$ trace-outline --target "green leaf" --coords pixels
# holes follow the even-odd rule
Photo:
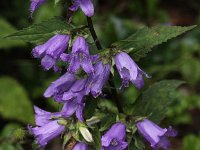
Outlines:
[[[167,41],[168,40],[184,33],[185,32],[190,30],[196,27],[196,26],[183,27],[177,26],[154,26],[156,27],[149,28],[145,27],[141,29],[140,28],[137,32],[126,39],[115,43],[111,46],[116,48],[116,50],[122,50],[132,54],[134,60],[138,60],[142,57],[146,56],[147,53],[150,52],[153,47]]]
[[[17,40],[4,39],[3,37],[7,36],[9,34],[16,32],[15,26],[14,28],[9,22],[8,22],[2,18],[0,18],[0,49],[5,49],[13,47],[22,46],[26,45],[25,44],[24,42]]]
[[[186,150],[199,150],[200,148],[200,136],[195,136],[197,135],[188,134],[190,135],[185,136],[183,140],[183,148],[181,149]]]
[[[96,125],[92,131],[92,133],[94,141],[94,146],[95,150],[100,150],[101,148],[101,135],[97,126]]]
[[[15,146],[14,146],[11,144],[6,142],[2,142],[4,143],[1,143],[0,148],[0,150],[16,150]]]
[[[16,124],[7,124],[1,131],[0,137],[3,138],[9,138],[13,136],[13,132],[19,128],[20,128],[20,125]]]
[[[156,83],[143,92],[142,94],[133,105],[133,113],[131,113],[135,116],[144,116],[142,117],[148,116],[153,121],[158,123],[163,119],[165,115],[169,105],[174,101],[176,96],[175,91],[175,89],[183,83],[182,81],[172,80],[164,80],[166,81],[161,81]]]
[[[54,35],[56,34],[60,34],[68,32],[71,28],[69,24],[65,23],[62,19],[56,17],[51,19],[50,19],[46,21],[36,24],[33,25],[29,27],[19,31],[6,37],[6,39],[11,39],[22,40],[27,42],[36,43],[42,43],[46,41]]]
[[[12,119],[20,121],[24,123],[32,123],[33,121],[33,110],[32,105],[25,91],[21,85],[15,80],[11,78],[7,77],[1,77],[0,80],[0,114],[3,118],[8,119]]]

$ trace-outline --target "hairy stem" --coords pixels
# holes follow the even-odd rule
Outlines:
[[[89,17],[87,17],[87,21],[89,29],[93,39],[98,50],[101,50],[102,48],[101,44],[99,40],[95,31],[93,23],[91,18]],[[121,105],[119,96],[116,90],[116,89],[111,88],[113,89],[111,89],[112,95],[111,93],[112,98],[115,102],[118,108],[119,113],[123,113],[123,110]],[[113,76],[111,76],[111,80],[110,78],[109,83],[111,87],[115,87],[114,82]]]

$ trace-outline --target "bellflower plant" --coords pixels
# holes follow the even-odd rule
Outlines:
[[[168,97],[169,93],[174,93],[174,90],[182,83],[174,80],[161,81],[149,86],[145,89],[142,89],[145,83],[143,77],[150,78],[134,61],[146,56],[151,48],[185,32],[195,27],[185,27],[159,26],[155,28],[147,28],[141,29],[136,33],[123,40],[114,43],[107,47],[103,47],[97,35],[91,18],[94,14],[94,6],[92,0],[71,0],[72,4],[68,9],[72,11],[77,11],[79,7],[84,12],[87,23],[82,25],[72,24],[68,15],[66,16],[65,20],[58,18],[54,18],[49,20],[32,26],[28,28],[8,36],[8,37],[25,39],[23,35],[28,35],[27,41],[38,44],[32,51],[33,58],[40,58],[42,67],[46,70],[53,68],[56,73],[57,71],[59,77],[48,86],[43,95],[46,99],[52,97],[60,106],[56,113],[51,113],[34,106],[35,116],[35,128],[29,125],[28,129],[31,135],[33,135],[41,148],[45,148],[48,143],[59,135],[64,138],[63,149],[70,147],[74,150],[86,150],[90,149],[99,150],[123,150],[138,146],[134,140],[138,140],[138,134],[135,134],[137,129],[142,136],[150,143],[153,149],[163,148],[164,149],[169,149],[170,143],[166,137],[176,137],[177,132],[171,128],[164,129],[147,119],[150,115],[153,119],[160,121],[164,118],[165,111],[174,95]],[[133,91],[128,92],[131,96],[126,96],[120,87],[120,80],[122,80],[122,87],[128,87],[130,82],[139,90],[138,94]],[[31,0],[30,10],[31,14],[47,0]],[[49,35],[53,36],[49,40],[45,40]],[[37,41],[47,41],[42,44]],[[162,100],[162,104],[157,102]],[[139,97],[132,97],[137,95]],[[117,75],[118,70],[119,76]]]
[[[68,35],[55,35],[45,43],[34,48],[32,52],[33,56],[36,58],[42,58],[41,63],[41,64],[45,70],[48,70],[54,67],[54,70],[57,71],[59,70],[58,66],[56,64],[58,60],[59,59],[61,54],[67,49],[70,38]]]
[[[167,138],[168,137],[175,137],[177,134],[177,132],[170,127],[168,129],[164,128],[164,129],[161,128],[157,125],[151,121],[147,119],[142,120],[144,121],[140,121],[136,124],[137,128],[139,131],[150,144],[151,142],[151,147],[154,149],[159,149],[157,148],[162,147],[164,149],[169,149],[170,145],[170,143]]]

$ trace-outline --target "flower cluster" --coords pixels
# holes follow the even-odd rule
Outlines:
[[[38,144],[43,148],[46,146],[49,141],[64,133],[67,120],[75,114],[79,122],[84,122],[84,119],[85,97],[90,94],[95,98],[101,95],[104,87],[106,85],[110,75],[111,67],[110,61],[105,61],[98,55],[91,55],[89,49],[89,45],[86,39],[81,35],[75,36],[75,38],[69,34],[56,34],[45,43],[37,46],[33,49],[32,53],[35,58],[41,58],[41,66],[46,70],[50,70],[52,67],[55,72],[60,72],[61,68],[59,67],[58,62],[61,61],[67,65],[66,72],[60,78],[53,82],[51,84],[44,93],[44,97],[47,98],[53,97],[56,102],[63,104],[62,110],[60,112],[52,113],[42,110],[35,106],[35,121],[36,127],[28,127],[30,133],[34,135]],[[136,88],[141,89],[144,85],[143,75],[149,78],[147,74],[139,68],[137,64],[133,60],[127,53],[121,51],[113,57],[117,69],[122,80],[122,87],[128,87],[130,81]],[[156,149],[159,147],[168,148],[170,144],[166,137],[169,136],[176,136],[176,132],[171,128],[167,129],[163,129],[147,119],[143,119],[135,124],[139,132],[150,142],[152,147]],[[124,150],[129,146],[126,137],[126,123],[118,121],[101,137],[101,150]],[[87,17],[91,17],[94,13],[94,7],[91,0],[74,0],[73,5],[69,8],[71,11],[75,11],[80,7]],[[31,14],[41,5],[46,1],[44,0],[31,0]],[[89,146],[83,142],[77,142],[73,148],[73,150],[88,150]],[[86,133],[90,131],[84,129]]]

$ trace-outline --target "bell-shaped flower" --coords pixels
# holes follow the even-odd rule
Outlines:
[[[84,38],[80,36],[74,41],[72,48],[72,50],[71,54],[63,54],[61,55],[61,59],[65,62],[69,62],[69,65],[68,70],[70,73],[74,73],[80,69],[82,67],[85,72],[89,74],[94,72],[94,69],[92,63],[93,59],[97,57],[95,56],[90,56],[89,53],[89,48],[88,44]]]
[[[76,144],[73,148],[73,150],[88,150],[89,149],[87,144],[80,142]]]
[[[165,149],[169,149],[170,145],[170,143],[167,138],[168,137],[175,137],[177,134],[177,132],[170,127],[168,129],[164,128],[164,129],[161,128],[157,125],[151,121],[147,119],[142,120],[144,121],[138,121],[136,125],[139,132],[151,145],[152,148],[156,150],[156,149],[161,148]]]
[[[85,103],[83,103],[83,99],[80,100],[80,101],[76,98],[73,99],[68,101],[64,103],[64,105],[61,112],[63,117],[66,118],[70,117],[71,116],[75,113],[76,113],[76,117],[77,117],[79,121],[83,122],[84,120],[83,116],[83,112],[85,105]]]
[[[119,52],[115,57],[115,63],[119,73],[122,80],[122,86],[127,87],[128,87],[130,81],[139,89],[141,89],[144,85],[143,75],[145,75],[148,79],[149,77],[145,72],[141,70],[138,66],[127,53],[123,52]]]
[[[66,72],[68,73],[66,73],[60,77],[60,78],[53,82],[52,83],[47,89],[44,94],[44,97],[48,98],[54,96],[54,98],[58,97],[62,97],[64,93],[64,92],[68,91],[75,82],[76,80],[76,76],[73,74]]]
[[[67,92],[64,92],[62,99],[61,98],[60,102],[65,102],[76,98],[78,100],[76,101],[81,101],[83,98],[85,94],[85,91],[86,79],[79,79],[81,80],[77,80]]]
[[[90,17],[94,15],[94,6],[92,2],[92,0],[74,0],[74,1],[73,5],[69,8],[71,11],[77,11],[79,7],[80,7],[82,11],[83,11],[86,16]]]
[[[66,35],[62,35],[58,34],[54,36],[45,43],[41,45],[36,46],[33,50],[32,53],[35,58],[42,58],[41,63],[41,64],[45,70],[48,70],[52,68],[53,66],[55,71],[59,71],[59,69],[57,65],[57,62],[60,57],[61,54],[67,49],[69,40],[70,40],[70,36]]]
[[[125,148],[129,145],[128,144],[125,140],[126,140],[126,126],[122,123],[118,123],[114,124],[102,137],[101,140],[102,146],[101,150],[122,150],[127,149]]]
[[[35,124],[38,126],[42,126],[50,122],[51,122],[52,117],[61,117],[61,113],[60,112],[54,113],[48,112],[41,109],[36,106],[34,106],[35,116]]]
[[[94,74],[92,74],[88,77],[88,81],[87,84],[86,89],[91,88],[88,90],[90,90],[92,95],[96,98],[97,97],[101,94],[102,94],[102,90],[108,80],[110,74],[110,70],[111,68],[110,64],[106,64],[104,65],[101,61],[96,64],[95,63],[94,70]],[[86,94],[87,93],[90,91],[86,90]]]
[[[36,9],[42,5],[42,4],[46,2],[46,0],[31,0],[30,9],[31,15],[32,17],[32,15]]]
[[[50,141],[58,136],[63,132],[64,132],[65,126],[58,123],[58,119],[56,119],[56,117],[60,117],[62,115],[59,113],[53,113],[47,112],[36,107],[35,106],[36,120],[35,118],[36,123],[36,127],[34,127],[28,126],[28,131],[29,129],[30,134],[34,135],[38,144],[39,144],[41,148],[44,148],[47,144]]]

